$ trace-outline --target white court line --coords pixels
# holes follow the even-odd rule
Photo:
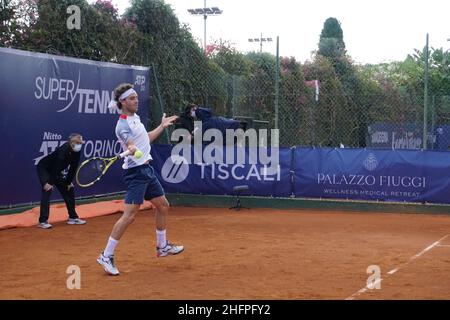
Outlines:
[[[408,261],[393,269],[387,272],[387,274],[386,278],[390,275],[394,274],[395,273],[402,268],[403,268],[413,261],[421,256],[428,251],[437,246],[450,246],[448,245],[441,245],[440,242],[444,240],[446,237],[450,235],[450,234],[448,234],[443,237],[429,246],[427,247],[417,254],[411,257]],[[345,300],[353,300],[358,296],[362,294],[368,290],[371,290],[375,283],[381,282],[384,278],[380,278],[373,284],[367,285],[353,294],[346,298]]]
[[[388,273],[389,275],[393,274],[399,270],[400,269],[396,268],[394,269],[389,271]]]

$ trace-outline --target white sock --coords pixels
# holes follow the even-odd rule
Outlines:
[[[163,248],[165,247],[167,243],[166,238],[166,230],[156,230],[157,240],[157,247],[159,248]]]
[[[109,237],[108,243],[104,251],[104,256],[108,257],[114,254],[115,249],[119,241],[114,239],[111,237]]]

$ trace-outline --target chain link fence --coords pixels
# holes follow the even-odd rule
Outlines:
[[[188,27],[180,24],[171,7],[160,0],[141,0],[132,2],[122,17],[109,1],[100,1],[90,4],[83,0],[58,0],[24,1],[13,0],[0,2],[0,8],[3,14],[0,18],[0,45],[20,49],[130,65],[148,66],[152,68],[150,116],[148,126],[152,129],[159,124],[162,114],[181,114],[189,103],[211,107],[214,115],[247,122],[247,128],[262,129],[279,129],[279,142],[281,146],[353,147],[419,149],[448,150],[450,143],[450,52],[443,49],[415,50],[404,61],[364,66],[355,64],[343,49],[344,42],[337,38],[324,38],[310,62],[300,63],[293,58],[283,57],[279,59],[269,52],[241,53],[230,44],[222,42],[208,45],[205,52],[194,39]],[[80,7],[80,31],[67,28],[67,8],[73,5]],[[169,144],[169,134],[164,134],[156,142]],[[429,73],[425,73],[427,60],[429,63]]]
[[[153,102],[162,107],[167,114],[180,114],[188,102],[211,107],[215,115],[247,122],[247,128],[262,129],[274,129],[277,111],[280,146],[297,146],[371,148],[422,149],[425,131],[428,150],[448,150],[450,145],[450,96],[430,91],[427,107],[426,121],[424,125],[424,95],[422,90],[415,93],[390,88],[383,91],[383,87],[365,90],[361,86],[351,90],[346,89],[339,78],[306,80],[299,66],[297,72],[288,70],[281,63],[278,97],[276,95],[276,70],[275,57],[264,60],[272,63],[260,63],[253,61],[249,71],[244,74],[234,74],[226,72],[212,57],[207,60],[208,66],[206,70],[193,68],[189,70],[189,77],[196,79],[196,88],[183,86],[178,80],[160,80],[162,76],[159,66],[154,69],[162,93],[159,99],[157,89],[153,88]],[[159,118],[161,113],[153,111],[153,115]],[[254,58],[263,55],[253,54]],[[438,87],[437,92],[443,91]],[[179,90],[175,92],[177,85]]]
[[[162,114],[181,114],[188,103],[211,107],[214,115],[247,122],[247,127],[257,129],[279,129],[280,146],[354,147],[419,149],[425,147],[432,150],[448,150],[450,143],[450,52],[443,49],[415,50],[402,62],[360,66],[351,61],[338,37],[322,41],[311,61],[300,63],[293,58],[283,57],[279,59],[267,52],[240,53],[231,45],[223,42],[208,45],[205,53],[194,39],[188,27],[180,24],[171,7],[160,0],[146,0],[132,1],[122,17],[109,1],[97,1],[90,4],[83,0],[56,0],[24,1],[0,1],[0,46],[122,64],[152,67],[150,116],[148,126],[152,128],[159,124]],[[67,8],[73,5],[80,7],[80,30],[72,30],[67,27]],[[169,143],[169,134],[164,134],[157,142]],[[429,74],[425,72],[426,61],[429,61]]]

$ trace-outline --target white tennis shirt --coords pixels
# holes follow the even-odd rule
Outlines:
[[[136,159],[133,155],[128,156],[124,158],[124,162],[122,166],[123,169],[127,169],[135,167],[143,164],[147,161],[152,159],[150,152],[151,148],[150,144],[150,140],[147,131],[141,121],[139,116],[135,113],[133,116],[129,116],[122,114],[119,119],[117,123],[115,131],[118,139],[124,151],[128,150],[127,145],[128,141],[132,141],[138,149],[142,151],[143,155],[140,159]]]

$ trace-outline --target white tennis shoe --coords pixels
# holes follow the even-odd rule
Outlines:
[[[86,221],[78,218],[74,219],[70,218],[67,220],[67,224],[70,225],[82,225],[86,224]]]
[[[180,246],[178,245],[172,244],[167,241],[167,243],[165,247],[163,248],[157,248],[157,257],[162,257],[170,255],[175,255],[180,253],[184,251],[184,246]]]
[[[41,222],[40,224],[39,222],[37,226],[40,228],[44,229],[48,229],[52,228],[52,225],[47,222]]]
[[[104,255],[102,252],[98,258],[97,257],[97,262],[102,266],[103,266],[105,272],[109,274],[114,276],[119,275],[119,271],[116,267],[114,263],[114,257],[113,255],[108,257],[104,256]]]

